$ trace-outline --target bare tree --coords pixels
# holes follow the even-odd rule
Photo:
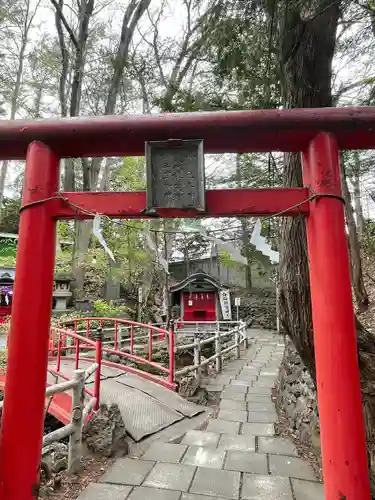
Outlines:
[[[31,0],[24,0],[21,7],[21,2],[8,2],[8,5],[3,10],[5,18],[9,23],[5,30],[5,43],[9,45],[9,38],[16,37],[15,43],[11,45],[11,51],[15,47],[15,51],[12,55],[11,59],[12,63],[8,65],[7,69],[2,69],[11,73],[9,84],[11,85],[10,94],[10,110],[9,117],[11,120],[15,119],[20,104],[19,102],[23,78],[24,65],[27,54],[26,50],[29,42],[30,32],[41,1],[39,0],[33,8]],[[0,172],[0,208],[2,205],[6,178],[9,164],[9,160],[3,160]],[[12,69],[15,68],[15,73]]]

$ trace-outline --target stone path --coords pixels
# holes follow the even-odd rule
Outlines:
[[[289,440],[274,436],[274,427],[277,417],[271,397],[271,391],[277,375],[284,348],[283,340],[271,332],[251,331],[251,337],[255,337],[253,346],[245,352],[240,359],[228,363],[215,380],[205,382],[212,388],[221,392],[220,408],[217,417],[208,423],[206,430],[192,430],[187,432],[179,444],[154,442],[139,459],[128,457],[117,461],[98,483],[92,484],[80,495],[79,500],[271,500],[324,500],[323,486],[317,482],[313,471],[307,463],[298,457],[293,445]]]

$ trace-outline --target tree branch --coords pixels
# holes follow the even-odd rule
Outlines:
[[[55,7],[56,11],[60,17],[61,20],[65,28],[68,33],[71,40],[76,49],[78,48],[78,43],[76,38],[63,13],[62,8],[62,4],[60,7],[60,4],[56,1],[58,0],[50,0],[54,7]]]

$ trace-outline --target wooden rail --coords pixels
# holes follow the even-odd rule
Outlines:
[[[216,330],[214,335],[206,339],[201,340],[198,335],[198,331],[194,333],[194,342],[189,344],[177,345],[175,348],[176,351],[194,349],[194,364],[185,367],[179,370],[175,371],[175,376],[183,376],[191,372],[194,372],[197,379],[200,380],[201,376],[201,368],[213,361],[215,361],[216,367],[216,371],[220,372],[222,368],[222,362],[224,357],[235,349],[235,355],[237,359],[240,357],[240,350],[241,344],[244,344],[247,349],[248,345],[248,340],[246,334],[246,323],[239,321],[235,326],[228,331],[220,332],[220,325],[223,323],[217,322],[216,325]],[[201,359],[201,354],[202,346],[206,345],[214,342],[215,348],[215,354],[203,361]],[[233,344],[223,349],[222,348],[222,339],[227,337],[232,337],[229,341],[233,341]]]

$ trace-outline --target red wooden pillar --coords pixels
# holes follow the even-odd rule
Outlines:
[[[39,478],[39,469],[43,431],[46,382],[52,301],[54,266],[56,238],[56,221],[50,217],[48,202],[37,202],[53,196],[57,193],[59,185],[59,160],[45,144],[34,142],[29,147],[26,158],[25,186],[23,192],[22,204],[25,208],[21,213],[17,257],[14,297],[12,311],[4,405],[1,430],[0,459],[0,500],[33,500],[37,497]]]
[[[370,500],[370,491],[361,396],[355,327],[350,276],[349,259],[341,188],[341,181],[337,143],[334,137],[326,133],[321,133],[312,141],[303,156],[304,181],[316,194],[327,194],[335,196],[317,198],[310,203],[310,213],[307,219],[307,229],[316,365],[318,396],[321,430],[323,469],[326,500]]]

